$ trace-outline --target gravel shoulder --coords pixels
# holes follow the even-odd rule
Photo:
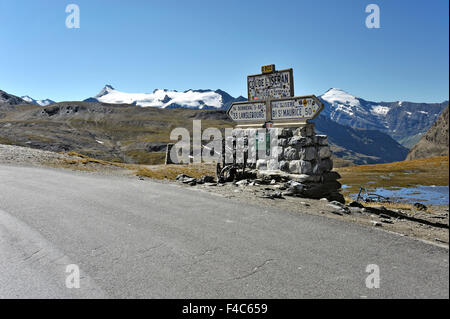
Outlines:
[[[108,162],[91,159],[87,157],[78,156],[76,153],[60,153],[42,150],[19,146],[0,144],[0,164],[19,166],[48,167],[62,169],[68,169],[76,171],[81,171],[99,174],[103,174],[126,175],[130,174],[133,168],[132,164],[128,166],[119,164],[115,165]]]

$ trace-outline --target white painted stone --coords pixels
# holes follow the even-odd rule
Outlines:
[[[256,165],[256,169],[259,170],[267,170],[267,161],[264,159],[259,159],[258,161],[257,159]]]
[[[279,168],[279,161],[276,159],[271,159],[267,162],[267,166],[268,170],[278,170]]]

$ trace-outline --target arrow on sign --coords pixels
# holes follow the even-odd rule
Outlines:
[[[322,111],[324,107],[322,102],[314,95],[309,95],[311,96],[306,96],[287,98],[272,100],[270,101],[271,111],[271,119],[274,123],[286,120],[292,121],[293,120],[311,120],[318,116],[318,114]]]
[[[266,105],[265,101],[247,101],[245,102],[239,102],[233,103],[229,109],[228,108],[227,114],[233,121],[241,123],[250,123],[248,122],[257,123],[265,123],[267,116]]]

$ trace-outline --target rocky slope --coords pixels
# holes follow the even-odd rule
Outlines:
[[[384,163],[404,160],[408,153],[408,149],[402,146],[388,135],[378,130],[370,130],[358,129],[342,125],[335,122],[328,118],[324,115],[320,115],[315,121],[316,125],[316,131],[328,135],[331,143],[334,156],[357,164],[367,164]]]
[[[424,158],[438,156],[444,156],[449,154],[449,107],[447,107],[441,114],[438,119],[420,140],[411,150],[407,156],[407,160],[411,160],[420,158]]]
[[[19,97],[15,96],[4,91],[0,90],[0,110],[1,108],[6,109],[11,109],[13,105],[28,104],[28,102]]]

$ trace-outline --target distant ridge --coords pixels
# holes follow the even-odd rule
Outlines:
[[[53,104],[57,103],[56,102],[52,100],[48,99],[40,100],[36,100],[28,96],[22,96],[21,98],[27,102],[31,104],[42,106],[47,106]]]

